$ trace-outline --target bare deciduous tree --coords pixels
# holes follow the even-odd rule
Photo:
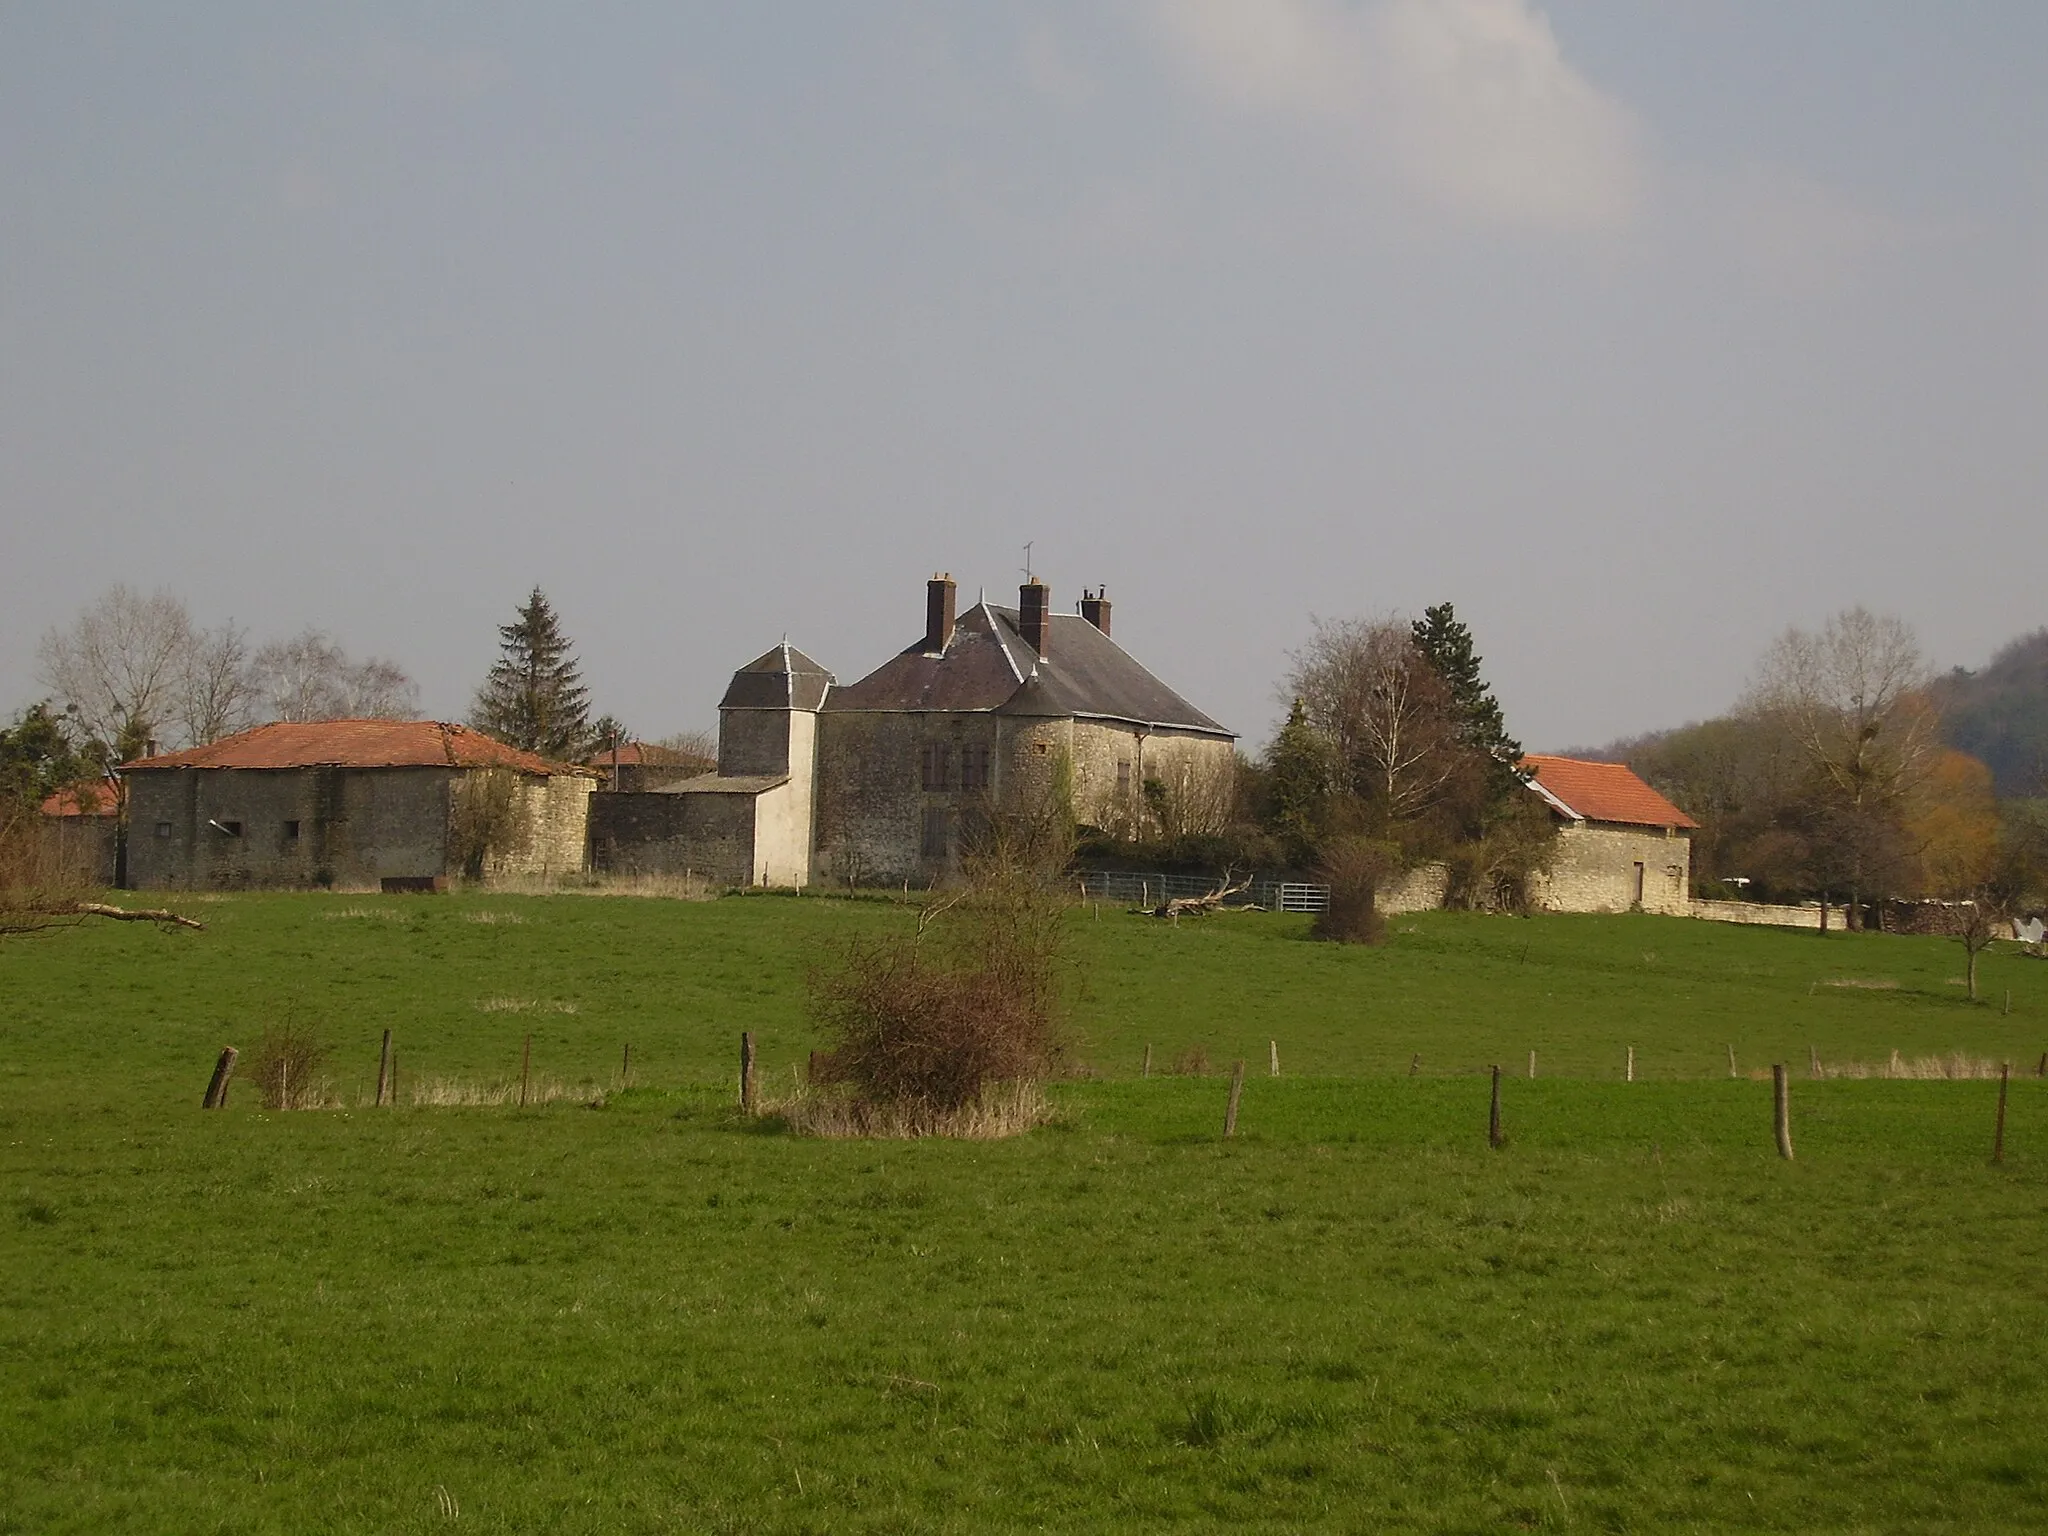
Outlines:
[[[1308,724],[1335,747],[1346,788],[1379,806],[1393,820],[1404,820],[1428,809],[1459,769],[1459,738],[1447,686],[1414,643],[1410,626],[1396,617],[1381,620],[1317,621],[1312,639],[1296,656],[1286,689],[1302,702]]]
[[[351,661],[343,649],[323,632],[311,627],[291,639],[268,643],[255,653],[252,668],[257,688],[272,720],[297,721],[344,718],[412,718],[417,712],[417,687],[401,668],[389,661],[375,658],[359,663]]]
[[[186,656],[181,687],[180,711],[187,744],[205,745],[255,724],[257,699],[246,632],[230,621],[217,628],[193,634]]]
[[[136,750],[177,718],[194,629],[184,603],[165,590],[147,594],[118,583],[87,608],[68,628],[48,630],[37,650],[41,680],[70,708],[87,731],[99,741],[122,752]]]
[[[1859,605],[1829,618],[1818,633],[1790,628],[1766,650],[1745,700],[1750,713],[1773,720],[1785,729],[1830,797],[1860,809],[1894,800],[1915,784],[1937,746],[1936,718],[1923,692],[1929,675],[1912,628],[1896,616],[1873,614]]]

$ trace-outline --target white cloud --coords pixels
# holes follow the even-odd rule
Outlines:
[[[1155,29],[1201,87],[1229,105],[1309,122],[1354,141],[1374,167],[1411,187],[1445,211],[1482,223],[1560,230],[1608,229],[1627,222],[1640,200],[1643,172],[1635,117],[1571,68],[1545,16],[1524,0],[1379,0],[1363,10],[1334,0],[1157,0],[1151,11]]]

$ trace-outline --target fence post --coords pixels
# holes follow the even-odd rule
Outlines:
[[[1632,1083],[1635,1079],[1635,1048],[1631,1045],[1627,1047],[1625,1071],[1625,1081]]]
[[[1234,1137],[1245,1074],[1245,1063],[1243,1059],[1237,1059],[1234,1064],[1227,1104],[1223,1136],[1229,1140]]]
[[[1269,1040],[1270,1061],[1269,1076],[1276,1077],[1280,1076],[1280,1066],[1276,1040]]]
[[[524,1038],[519,1099],[519,1107],[523,1108],[527,1106],[529,1097],[531,1045],[531,1034],[527,1033]]]
[[[1412,1054],[1409,1072],[1409,1076],[1413,1077],[1419,1074],[1419,1065],[1420,1061],[1419,1052]]]
[[[754,1039],[751,1031],[744,1031],[741,1038],[740,1104],[744,1112],[751,1114],[755,1108],[756,1097],[755,1070],[756,1059]]]
[[[2003,1160],[2005,1126],[2010,1073],[2010,1062],[2001,1063],[2000,1081],[1996,1115],[1992,1164],[2002,1164]]]
[[[2037,1067],[2036,1077],[2048,1078],[2048,1052],[2044,1052]]]
[[[1504,1141],[1501,1122],[1501,1068],[1495,1064],[1491,1069],[1491,1091],[1488,1128],[1488,1143],[1490,1148],[1499,1149]]]
[[[221,1109],[226,1107],[229,1086],[238,1058],[238,1049],[229,1045],[221,1051],[204,1095],[202,1109]]]
[[[1537,1075],[1537,1053],[1532,1049],[1528,1056],[1528,1076],[1532,1081]]]
[[[1738,1075],[1736,1057],[1733,1045],[1730,1042],[1727,1046],[1728,1068],[1728,1075],[1731,1080],[1736,1079]]]
[[[386,1107],[390,1096],[390,1080],[392,1053],[392,1031],[388,1028],[383,1030],[375,1097],[375,1107]]]
[[[1781,1158],[1788,1161],[1794,1159],[1789,1116],[1789,1088],[1786,1070],[1783,1064],[1773,1064],[1773,1107],[1775,1136]]]
[[[631,1051],[630,1041],[623,1043],[621,1072],[620,1079],[622,1088],[628,1085],[630,1077]]]
[[[1148,1042],[1145,1047],[1143,1061],[1141,1069],[1141,1077],[1148,1080],[1152,1072],[1153,1053],[1153,1046]]]

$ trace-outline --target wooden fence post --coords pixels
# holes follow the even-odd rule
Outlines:
[[[2048,1078],[2048,1052],[2044,1052],[2037,1067],[2036,1077]]]
[[[1788,1161],[1794,1158],[1789,1115],[1789,1088],[1786,1070],[1783,1064],[1773,1064],[1773,1105],[1775,1137],[1781,1158]]]
[[[278,1107],[279,1111],[288,1110],[292,1107],[291,1098],[290,1061],[288,1056],[281,1056],[278,1061]]]
[[[1488,1126],[1488,1143],[1490,1148],[1499,1149],[1504,1143],[1501,1120],[1501,1068],[1495,1064],[1491,1069],[1491,1091]]]
[[[1809,1070],[1811,1079],[1819,1080],[1825,1075],[1816,1047],[1809,1044]]]
[[[1148,1043],[1145,1047],[1141,1073],[1142,1078],[1149,1079],[1152,1070],[1153,1052],[1152,1044]]]
[[[392,1031],[387,1027],[383,1032],[375,1094],[375,1107],[385,1107],[389,1103],[391,1086]]]
[[[1632,1083],[1635,1079],[1635,1048],[1631,1045],[1627,1047],[1625,1071],[1625,1081]]]
[[[1993,1164],[2002,1164],[2003,1160],[2005,1126],[2010,1074],[2010,1062],[2001,1063],[2000,1083],[1996,1114],[1992,1160]]]
[[[754,1039],[751,1031],[744,1031],[741,1038],[740,1103],[743,1111],[750,1114],[754,1112],[756,1100],[756,1057]]]
[[[630,1078],[631,1052],[630,1041],[623,1043],[621,1072],[620,1079],[622,1088],[628,1085]]]
[[[204,1095],[202,1109],[221,1109],[226,1107],[229,1086],[238,1058],[238,1049],[229,1045],[221,1051]]]
[[[1727,1046],[1728,1066],[1728,1075],[1731,1080],[1737,1079],[1738,1075],[1736,1057],[1733,1045],[1730,1042]]]
[[[1234,1138],[1245,1073],[1245,1063],[1243,1059],[1237,1059],[1234,1064],[1226,1111],[1224,1130],[1224,1139]]]
[[[1276,1040],[1269,1040],[1270,1062],[1269,1076],[1276,1077],[1280,1076],[1280,1066]]]
[[[1537,1075],[1537,1051],[1531,1050],[1528,1056],[1528,1076],[1532,1081]]]
[[[519,1107],[523,1108],[527,1106],[529,1097],[531,1045],[531,1033],[525,1035],[522,1056],[522,1066],[519,1095]]]
[[[1419,1051],[1411,1056],[1411,1062],[1408,1075],[1412,1077],[1418,1075],[1420,1060]]]

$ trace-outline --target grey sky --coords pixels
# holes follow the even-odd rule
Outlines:
[[[849,680],[921,632],[922,580],[936,568],[1012,602],[1025,540],[1061,606],[1106,581],[1119,640],[1256,747],[1275,717],[1274,682],[1315,614],[1338,616],[1455,601],[1517,730],[1533,746],[1590,742],[1723,709],[1771,632],[1857,602],[1905,615],[1941,663],[1979,664],[1999,641],[2046,622],[2039,567],[2048,457],[2048,6],[2017,4],[1232,0],[949,7],[864,0],[859,5],[0,7],[0,709],[34,698],[34,642],[116,580],[177,590],[203,623],[231,616],[265,638],[311,624],[412,670],[431,714],[460,716],[517,599],[543,583],[575,636],[596,703],[649,734],[710,722],[726,674],[784,635]]]

